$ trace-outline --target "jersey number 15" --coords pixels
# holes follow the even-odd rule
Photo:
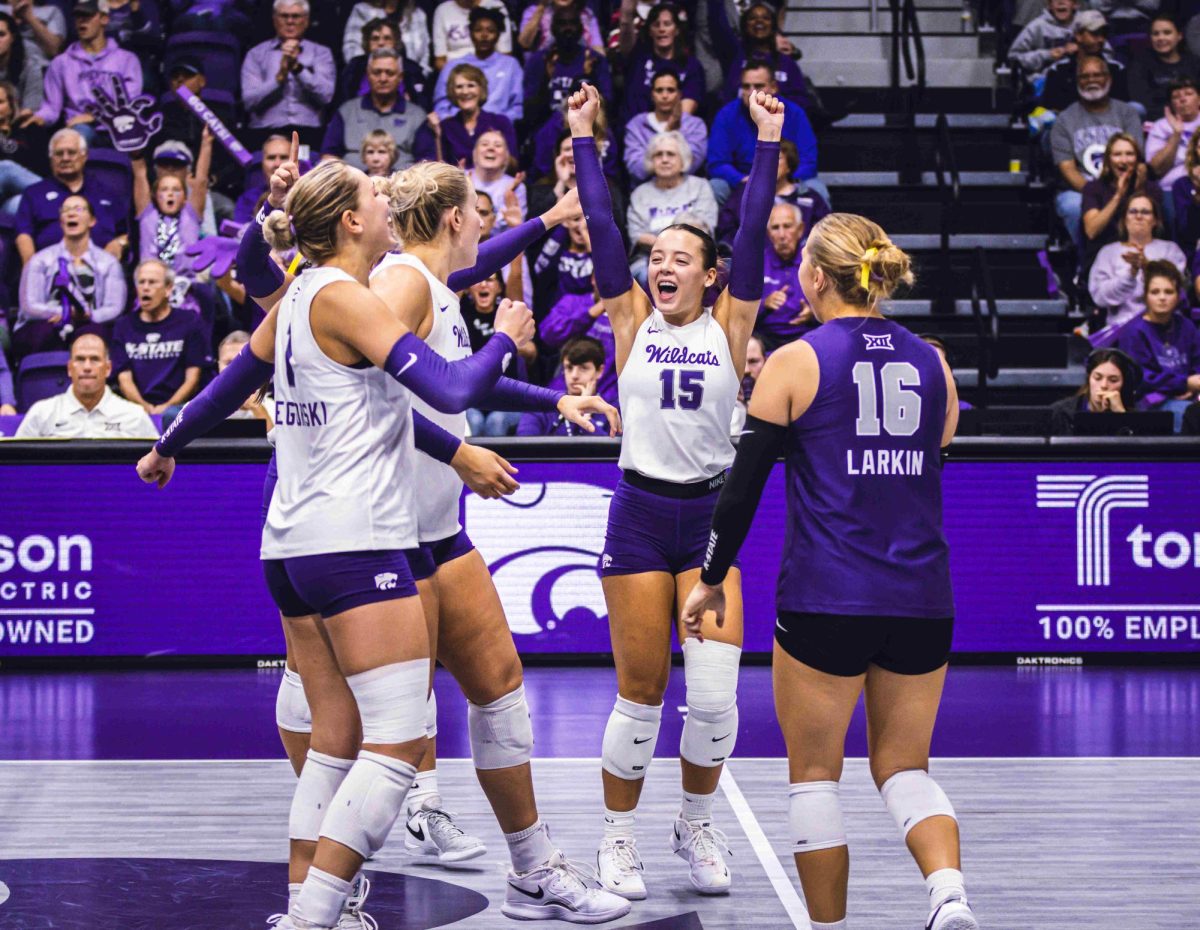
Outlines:
[[[856,422],[856,433],[860,436],[880,436],[880,423],[877,381],[881,388],[883,412],[882,427],[889,435],[905,437],[913,435],[920,425],[922,399],[919,393],[908,388],[920,388],[920,375],[916,367],[907,362],[890,362],[883,365],[877,373],[875,365],[868,361],[860,361],[853,366],[852,377],[858,391],[858,416]]]
[[[698,410],[702,406],[704,370],[678,370],[666,368],[660,372],[661,389],[660,405],[661,409],[671,409]],[[678,373],[678,384],[676,390],[676,377]]]

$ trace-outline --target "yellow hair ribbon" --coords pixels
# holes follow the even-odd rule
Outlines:
[[[878,252],[878,248],[872,247],[863,252],[860,274],[860,285],[864,291],[869,291],[870,271],[870,261]]]
[[[297,253],[287,268],[287,273],[294,276],[296,273],[303,260],[301,255]]]

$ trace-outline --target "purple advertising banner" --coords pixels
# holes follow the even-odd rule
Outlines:
[[[69,656],[268,656],[284,648],[278,619],[257,566],[263,465],[184,464],[164,492],[139,484],[128,465],[9,465],[0,470],[4,507],[0,515],[0,657]],[[1200,463],[951,462],[945,473],[945,514],[957,604],[955,651],[1023,655],[1200,651]],[[464,497],[463,516],[471,536],[491,569],[519,647],[525,653],[587,653],[609,651],[603,594],[595,568],[602,551],[608,504],[619,473],[614,463],[520,463],[518,494],[498,501]],[[745,587],[746,649],[769,652],[774,624],[774,590],[786,522],[782,467],[775,469],[741,558]]]

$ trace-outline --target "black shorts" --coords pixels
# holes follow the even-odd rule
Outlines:
[[[919,675],[935,671],[947,662],[950,655],[954,618],[926,618],[844,615],[783,612],[777,618],[775,637],[781,648],[796,660],[827,674],[848,677],[864,674],[871,663],[896,674]]]

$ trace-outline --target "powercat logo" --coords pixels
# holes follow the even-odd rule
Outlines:
[[[1070,509],[1074,511],[1076,524],[1077,585],[1084,587],[1108,587],[1111,582],[1110,561],[1110,514],[1117,508],[1145,509],[1149,507],[1149,475],[1096,476],[1092,475],[1038,475],[1037,480],[1037,505],[1039,509]]]

